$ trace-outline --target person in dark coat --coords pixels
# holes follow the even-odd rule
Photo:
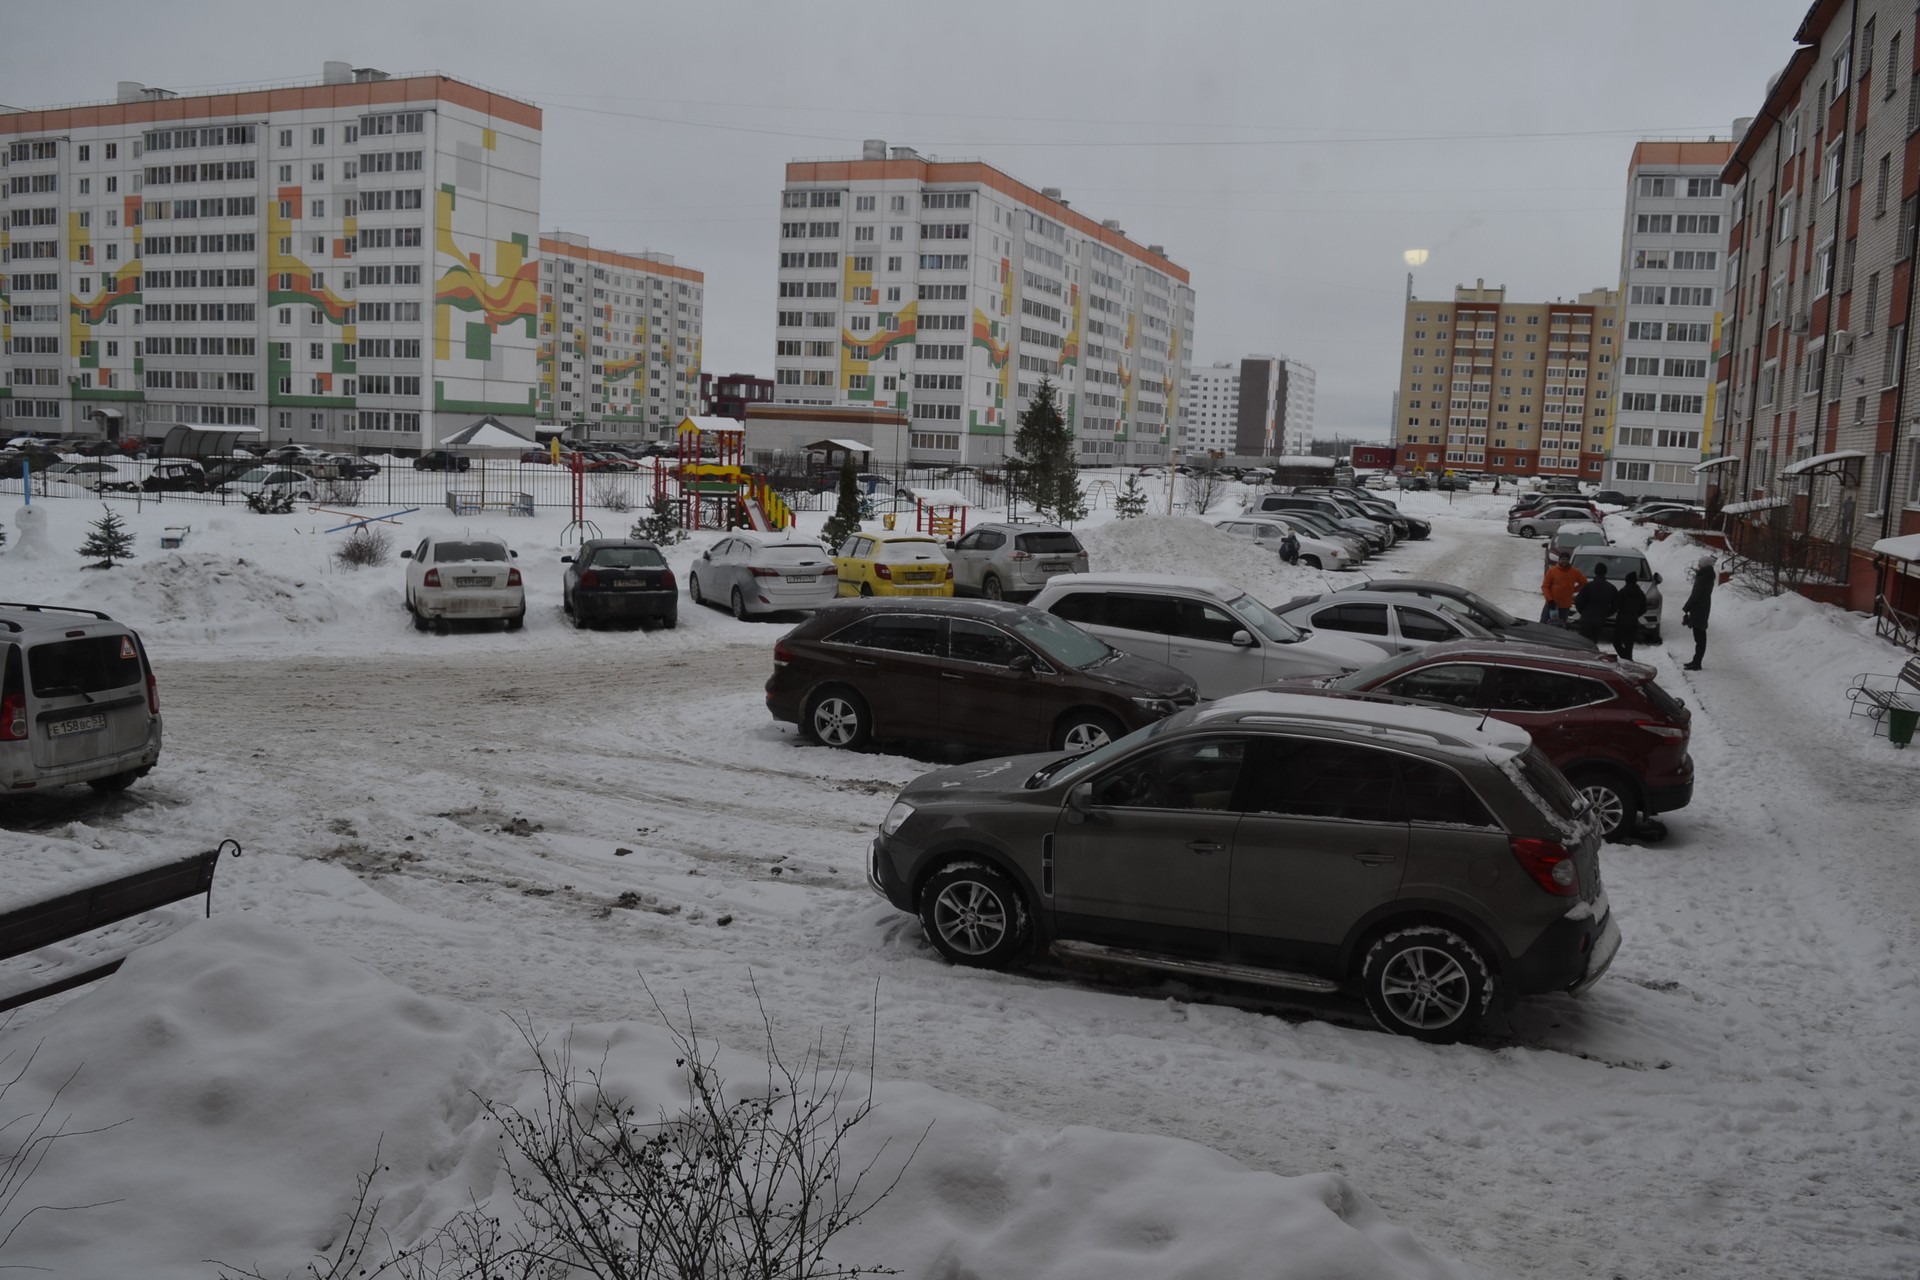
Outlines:
[[[1608,579],[1606,564],[1602,562],[1595,565],[1593,575],[1574,598],[1574,608],[1578,618],[1577,630],[1588,639],[1597,642],[1602,631],[1614,615],[1617,590]]]
[[[1300,553],[1300,542],[1294,530],[1288,529],[1280,545],[1279,552],[1283,562],[1290,565],[1295,564],[1299,561]]]
[[[1686,670],[1701,670],[1705,650],[1712,595],[1715,586],[1716,574],[1713,558],[1709,556],[1701,559],[1696,565],[1691,592],[1683,607],[1682,622],[1692,631],[1695,642],[1695,651],[1692,661],[1683,665]]]
[[[1646,606],[1645,591],[1639,586],[1637,572],[1629,572],[1616,595],[1614,616],[1614,650],[1624,660],[1632,660],[1641,618]]]

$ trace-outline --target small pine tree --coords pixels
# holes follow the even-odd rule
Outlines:
[[[1143,515],[1148,501],[1146,493],[1140,488],[1137,474],[1130,474],[1127,478],[1125,488],[1116,496],[1114,504],[1116,517],[1120,519],[1129,519]]]
[[[91,526],[91,532],[79,552],[83,557],[99,560],[99,568],[112,568],[116,559],[124,560],[130,557],[135,537],[125,529],[125,525],[112,509],[103,507],[103,516]]]
[[[1006,465],[1016,498],[1029,502],[1039,514],[1064,522],[1080,518],[1086,513],[1080,489],[1072,434],[1058,408],[1055,390],[1049,379],[1042,378],[1015,434],[1014,455]]]
[[[853,459],[850,453],[843,464],[840,476],[836,509],[822,528],[822,541],[830,552],[834,552],[861,527],[861,499]]]
[[[680,516],[678,506],[672,498],[665,494],[657,494],[652,501],[649,514],[634,524],[633,534],[636,538],[651,542],[658,546],[670,546],[684,541],[688,535]]]

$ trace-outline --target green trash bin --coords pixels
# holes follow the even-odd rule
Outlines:
[[[1890,708],[1887,717],[1888,738],[1896,748],[1904,748],[1910,744],[1914,737],[1916,726],[1920,721],[1920,708]]]

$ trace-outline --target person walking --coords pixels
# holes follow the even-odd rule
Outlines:
[[[1543,578],[1541,589],[1544,601],[1540,622],[1565,626],[1577,592],[1587,584],[1586,576],[1571,564],[1569,554],[1559,552],[1550,564]]]
[[[1593,576],[1574,596],[1573,607],[1578,616],[1577,628],[1581,635],[1596,643],[1608,622],[1614,617],[1618,591],[1608,579],[1605,562],[1595,563]]]
[[[1696,643],[1693,660],[1683,665],[1686,670],[1701,670],[1705,650],[1712,595],[1717,574],[1712,556],[1703,556],[1696,565],[1691,592],[1683,607],[1682,623],[1692,631]]]
[[[1300,543],[1295,531],[1289,528],[1286,532],[1280,545],[1279,553],[1283,562],[1289,565],[1297,564],[1300,556]]]
[[[1628,572],[1616,596],[1613,616],[1614,628],[1614,650],[1622,660],[1632,660],[1641,619],[1646,607],[1646,595],[1638,583],[1637,572]]]

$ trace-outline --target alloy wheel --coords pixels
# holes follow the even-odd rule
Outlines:
[[[934,926],[944,941],[955,950],[967,955],[980,956],[994,949],[1005,938],[1009,924],[1006,904],[987,886],[976,881],[964,880],[945,886],[934,900]]]
[[[1380,978],[1380,994],[1396,1019],[1409,1026],[1428,1031],[1454,1023],[1467,1011],[1473,993],[1469,974],[1456,958],[1437,948],[1416,945],[1393,954]]]

